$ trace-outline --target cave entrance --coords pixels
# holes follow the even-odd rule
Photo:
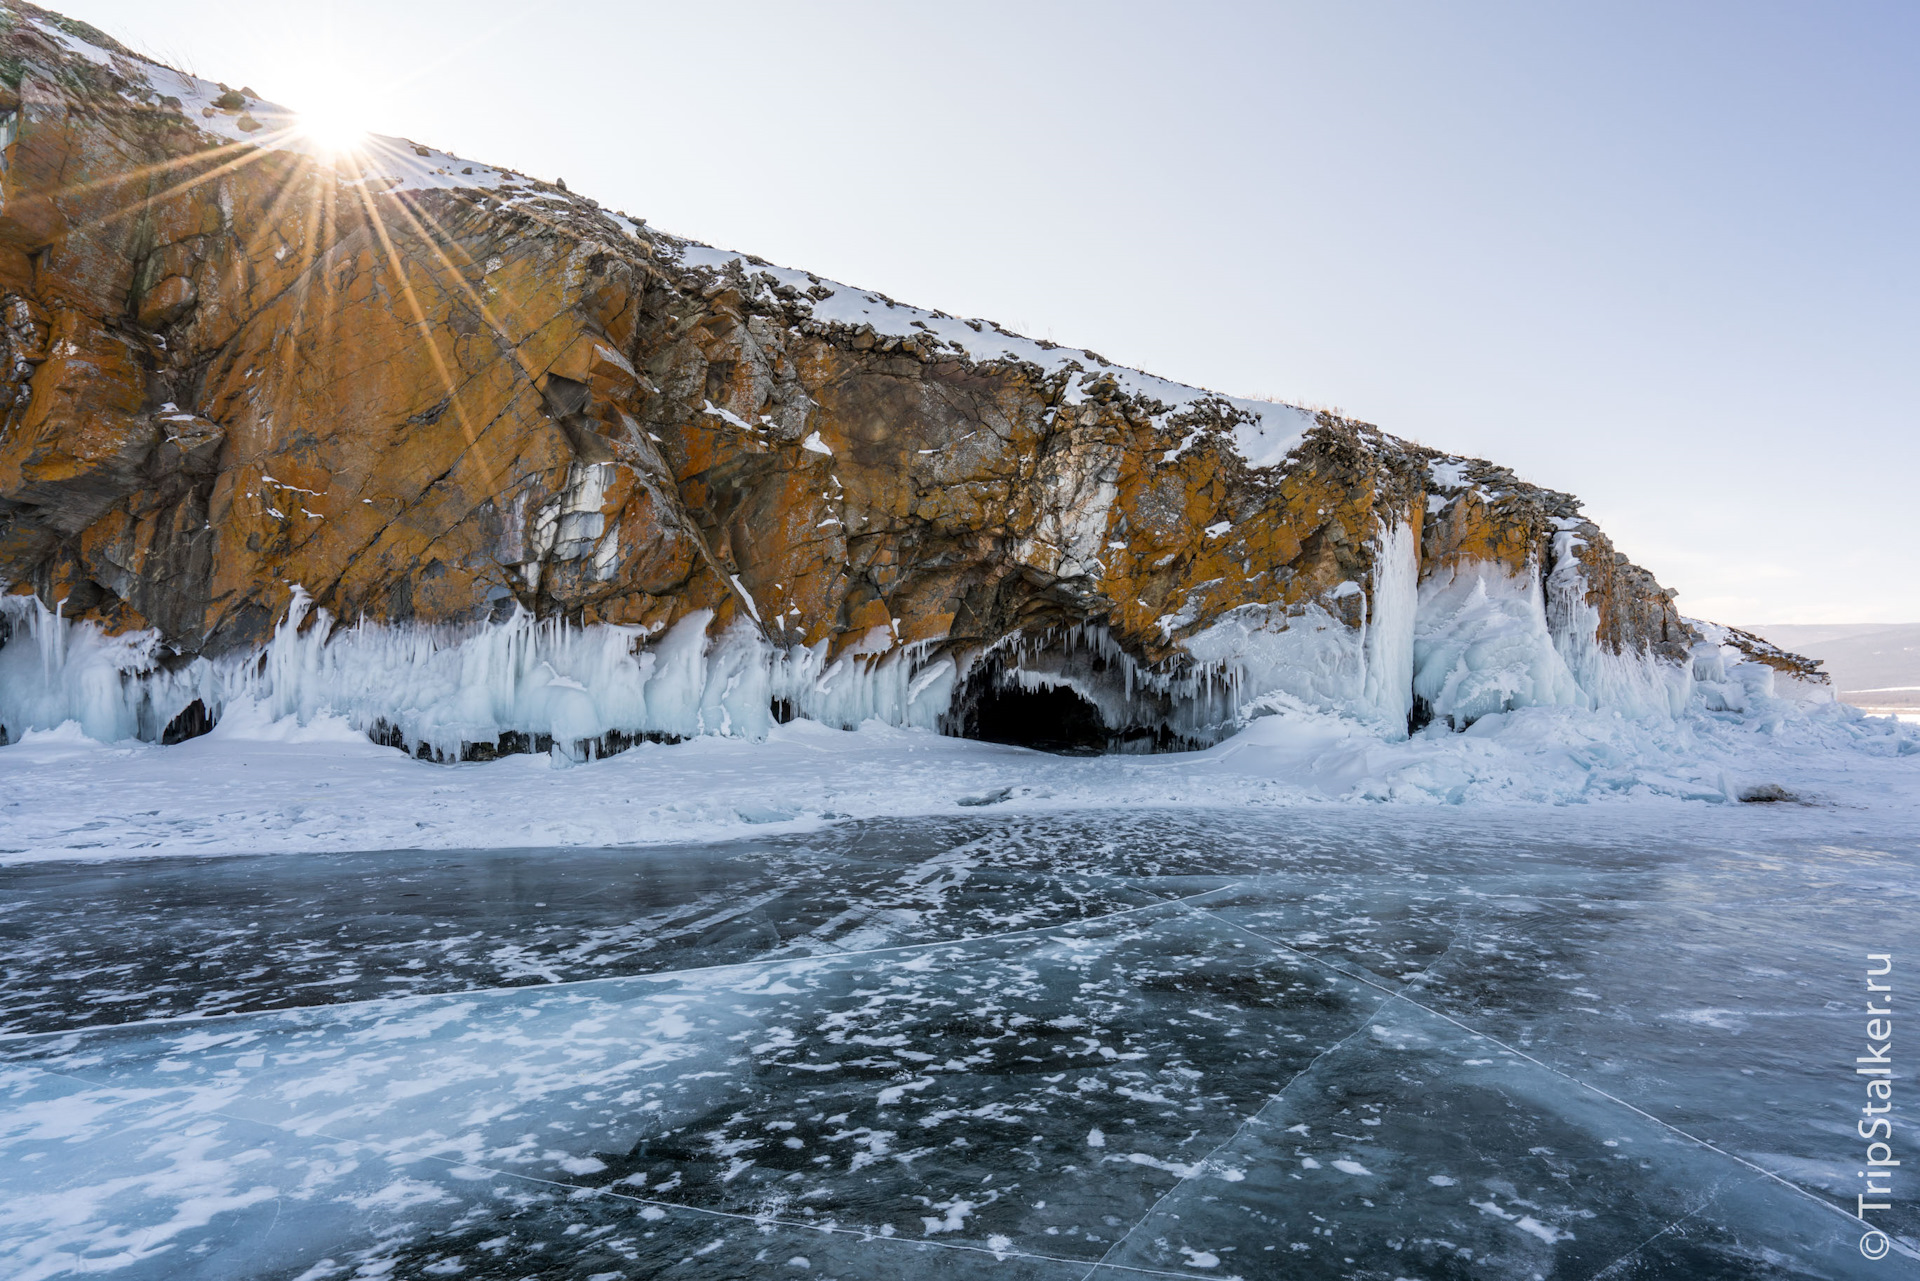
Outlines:
[[[210,733],[216,722],[203,701],[195,699],[163,728],[160,742],[164,745],[176,745],[196,737]]]
[[[997,681],[989,684],[968,710],[961,736],[982,741],[1021,746],[1062,754],[1097,755],[1105,752],[1111,734],[1094,705],[1071,689],[1060,685],[1030,689],[1017,685],[1003,685]]]

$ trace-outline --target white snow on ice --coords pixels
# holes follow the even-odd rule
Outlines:
[[[549,756],[521,755],[486,763],[435,765],[374,744],[338,716],[274,717],[256,703],[236,705],[210,734],[170,747],[89,740],[73,722],[0,749],[0,862],[154,854],[427,848],[645,845],[815,829],[846,818],[974,813],[984,797],[996,813],[1121,806],[1630,804],[1709,805],[1790,822],[1832,823],[1836,809],[1908,823],[1920,816],[1920,730],[1834,704],[1804,707],[1773,700],[1754,715],[1720,714],[1650,722],[1572,707],[1532,707],[1486,717],[1463,735],[1435,727],[1400,742],[1384,740],[1351,718],[1298,706],[1260,718],[1219,746],[1195,753],[1069,759],[868,721],[851,731],[803,720],[771,728],[763,741],[705,735],[676,745],[646,744],[583,768],[556,769]],[[1802,804],[1738,805],[1742,791],[1769,783],[1785,787]]]

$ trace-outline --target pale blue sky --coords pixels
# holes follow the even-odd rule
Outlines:
[[[1430,445],[1490,457],[1536,482],[1575,492],[1625,551],[1678,589],[1685,612],[1735,623],[1920,620],[1920,422],[1920,5],[1409,3],[856,5],[453,2],[68,0],[65,10],[152,54],[294,107],[344,106],[370,126],[551,178],[670,230],[964,315],[981,315],[1194,384],[1334,406]]]

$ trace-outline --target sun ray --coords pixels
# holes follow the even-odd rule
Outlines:
[[[322,325],[321,340],[328,350],[333,349],[338,315],[337,296],[332,270],[324,270],[321,277],[322,303]],[[337,210],[339,192],[336,184],[325,187],[321,204],[322,240],[328,247],[327,254],[331,257],[337,244],[344,239],[339,229],[340,222]]]
[[[215,167],[202,170],[162,190],[134,197],[97,218],[69,230],[83,232],[99,230],[153,202],[162,201],[276,155],[287,155],[338,170],[344,164],[351,167],[350,182],[390,176],[370,173],[368,162],[386,159],[403,162],[411,156],[391,141],[370,134],[359,137],[353,145],[319,158],[294,147],[282,145],[301,141],[305,135],[297,117],[294,123],[268,130],[246,140],[223,143],[208,150],[147,165],[86,182],[63,185],[54,194],[61,196],[76,196],[112,188],[122,188],[135,182],[221,160]]]
[[[497,472],[490,464],[473,427],[423,309],[414,290],[404,263],[395,250],[382,218],[372,204],[372,195],[360,186],[354,189],[365,210],[371,225],[397,278],[420,335],[442,384],[471,451],[479,462],[490,482]]]
[[[287,332],[289,343],[296,343],[306,332],[308,301],[313,291],[313,267],[316,260],[314,236],[320,201],[316,199],[308,202],[295,280],[291,288],[294,319]],[[297,388],[297,376],[304,366],[295,360],[284,361],[275,389],[274,415],[283,419],[293,407]],[[277,224],[283,202],[303,179],[311,180],[315,175],[312,169],[292,174],[265,210],[262,221],[269,226]]]
[[[399,283],[416,332],[447,395],[470,450],[489,477],[496,471],[479,435],[387,223],[388,214],[402,219],[489,331],[498,349],[537,392],[540,378],[508,328],[449,254],[454,241],[431,211],[415,202],[406,190],[379,189],[382,182],[399,185],[413,156],[394,140],[359,131],[342,120],[315,113],[255,135],[61,189],[60,195],[79,196],[104,190],[127,193],[117,206],[68,230],[68,234],[91,232],[255,165],[281,151],[297,161],[261,210],[260,225],[275,225],[305,177],[320,178],[330,169],[335,177],[309,205],[292,301],[293,321],[274,343],[273,360],[289,372],[275,387],[271,412],[276,421],[284,418],[297,398],[298,346],[316,324],[322,347],[329,346],[337,331],[341,302],[335,266],[348,241],[338,198],[350,191],[363,221]],[[519,211],[539,226],[559,230],[560,223],[535,209]],[[134,194],[130,187],[162,179],[161,189]],[[384,216],[376,200],[388,193],[395,197]]]
[[[207,150],[114,172],[108,176],[84,182],[65,183],[55,189],[55,194],[65,196],[82,195],[103,189],[117,187],[204,162],[224,155],[235,154],[259,149],[253,140],[224,143]]]
[[[154,204],[256,163],[275,153],[254,149],[248,154],[240,155],[207,172],[198,175],[158,193],[153,193],[125,203],[99,217],[68,228],[66,235],[84,234],[103,229]]]
[[[297,164],[282,176],[271,198],[261,212],[258,223],[262,228],[276,225],[289,200],[295,198],[298,189],[314,175],[311,166]]]
[[[498,341],[503,354],[513,361],[537,391],[539,375],[525,358],[519,346],[473,287],[447,256],[432,233],[436,231],[445,236],[445,231],[426,209],[414,207],[402,193],[395,200],[401,212],[413,225],[416,233],[439,260]]]

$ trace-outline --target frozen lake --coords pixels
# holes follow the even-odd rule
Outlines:
[[[0,867],[0,1272],[11,1278],[690,1277],[1758,1278],[1914,1276],[1912,1257],[1866,1261],[1850,1211],[1858,1186],[1865,957],[1920,938],[1920,841],[1756,822],[1612,813],[1601,827],[1577,810],[1118,812],[869,821],[771,839],[679,848],[184,857]],[[1874,1220],[1912,1239],[1920,1219],[1901,1184],[1903,1207]]]

